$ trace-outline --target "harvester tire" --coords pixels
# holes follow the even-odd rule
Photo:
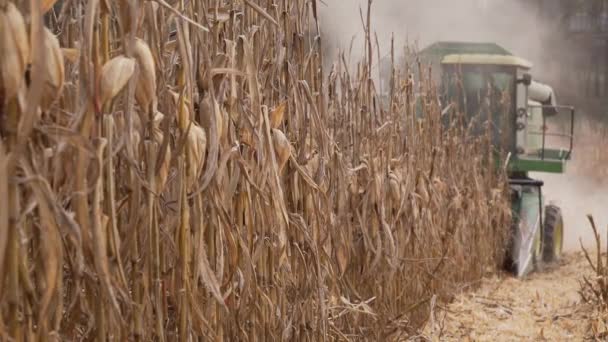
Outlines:
[[[543,244],[543,262],[552,262],[558,260],[562,252],[563,247],[564,225],[562,214],[560,208],[554,205],[548,205],[545,209],[545,218],[543,230],[544,235]]]

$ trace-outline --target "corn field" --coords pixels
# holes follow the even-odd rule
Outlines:
[[[491,155],[487,137],[470,138],[465,127],[442,124],[443,115],[427,70],[414,62],[399,68],[393,63],[389,94],[380,98],[371,79],[375,55],[368,7],[365,50],[358,65],[348,65],[343,55],[325,71],[316,0],[66,1],[0,1],[0,341],[142,341],[403,340],[416,333],[436,299],[449,299],[450,293],[501,265],[510,214],[504,173],[486,166]]]

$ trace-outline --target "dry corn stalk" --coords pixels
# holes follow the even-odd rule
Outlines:
[[[419,81],[420,97],[414,97],[410,68],[396,74],[388,106],[369,81],[371,56],[352,69],[342,57],[327,78],[320,39],[308,39],[316,30],[316,1],[311,12],[304,10],[311,2],[304,0],[280,1],[212,2],[199,0],[183,3],[120,1],[116,7],[107,2],[63,2],[59,16],[50,9],[55,1],[42,1],[40,11],[47,12],[49,27],[44,30],[45,58],[31,55],[24,17],[39,18],[36,10],[21,16],[12,2],[0,1],[1,113],[8,113],[12,124],[0,127],[4,139],[0,144],[0,190],[0,241],[0,287],[0,339],[30,340],[54,335],[60,340],[318,340],[329,339],[400,340],[427,317],[425,299],[449,293],[457,284],[478,279],[484,269],[500,264],[502,243],[509,220],[503,174],[484,171],[482,161],[486,142],[481,138],[471,139],[460,126],[440,127],[440,113],[429,81]],[[12,99],[24,85],[27,64],[45,73],[41,106],[32,109],[48,112],[35,121],[23,117],[19,102]],[[31,128],[15,140],[15,128],[26,121]],[[420,119],[414,111],[417,100],[424,102]]]

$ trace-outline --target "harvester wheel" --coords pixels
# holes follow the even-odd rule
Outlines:
[[[549,262],[556,261],[561,255],[563,247],[563,232],[564,234],[563,220],[560,208],[554,205],[548,205],[545,209],[545,220],[543,230],[544,235],[543,252],[543,262]]]

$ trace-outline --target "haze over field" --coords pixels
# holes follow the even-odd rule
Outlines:
[[[509,0],[408,0],[404,1],[376,0],[372,4],[372,12],[371,19],[373,30],[378,36],[382,53],[389,52],[391,34],[395,34],[395,43],[397,47],[412,43],[422,48],[433,42],[440,40],[483,41],[497,42],[518,55],[525,56],[537,65],[542,63],[542,50],[543,38],[548,28],[536,19],[536,14],[515,1]],[[347,50],[351,41],[355,37],[354,51],[358,51],[364,36],[361,15],[365,18],[367,7],[367,0],[326,0],[325,5],[321,4],[320,9],[326,43],[332,45],[334,52],[339,48]]]
[[[560,72],[565,66],[557,60],[564,60],[568,50],[567,40],[562,36],[557,39],[564,54],[547,59],[542,52],[556,43],[548,40],[549,33],[555,34],[550,23],[540,21],[536,13],[518,1],[508,0],[408,0],[403,1],[385,0],[374,0],[372,4],[371,23],[373,31],[377,35],[382,56],[386,56],[390,50],[391,35],[393,34],[397,51],[409,44],[421,49],[436,41],[445,40],[495,42],[516,54],[533,62],[533,75],[536,79],[552,81],[560,79]],[[591,162],[587,153],[575,149],[573,165],[567,173],[562,175],[540,174],[533,175],[546,181],[544,192],[548,200],[556,200],[562,208],[566,224],[565,249],[579,250],[579,236],[587,246],[594,241],[585,215],[593,214],[602,230],[602,239],[606,240],[606,227],[608,223],[608,192],[605,187],[574,171],[580,165]],[[352,41],[354,54],[350,61],[356,61],[362,46],[364,36],[363,23],[366,18],[367,0],[327,0],[320,7],[323,34],[330,53],[330,61],[335,58],[339,50],[348,50]],[[585,125],[586,129],[579,130],[578,135],[588,135],[578,141],[599,146],[606,143],[606,138],[599,135],[589,138],[588,129],[594,125]],[[579,108],[579,121],[584,115],[586,102],[571,103]],[[558,102],[563,84],[550,84],[556,89]]]
[[[605,147],[608,143],[608,137],[605,132],[599,129],[599,125],[589,120],[585,112],[581,111],[577,118],[578,123],[575,135],[575,142],[573,154],[573,159],[567,167],[566,174],[556,174],[538,173],[531,176],[545,181],[544,193],[548,201],[554,201],[562,208],[565,224],[565,230],[564,249],[568,251],[580,250],[580,239],[586,248],[594,248],[595,242],[591,228],[586,215],[591,214],[594,218],[600,233],[603,245],[607,243],[608,225],[608,183],[606,167],[606,159],[603,155]]]

